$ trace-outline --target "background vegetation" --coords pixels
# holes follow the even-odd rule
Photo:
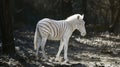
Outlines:
[[[23,23],[27,24],[31,24],[35,25],[37,22],[39,20],[46,17],[54,19],[64,19],[69,16],[76,13],[85,14],[85,18],[84,19],[86,23],[86,27],[88,27],[87,30],[90,31],[95,31],[93,32],[98,31],[100,32],[105,31],[116,32],[120,32],[120,1],[118,0],[15,0],[14,7],[15,24],[19,23],[19,25]]]

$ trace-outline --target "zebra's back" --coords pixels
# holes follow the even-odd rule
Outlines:
[[[37,25],[38,26],[40,30],[40,34],[44,36],[48,36],[48,39],[53,40],[60,40],[63,35],[65,32],[67,28],[65,21],[63,20],[58,21],[49,19],[48,18],[44,18],[46,19],[43,19],[40,21],[39,22]]]

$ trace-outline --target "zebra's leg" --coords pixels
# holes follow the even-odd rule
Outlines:
[[[47,60],[47,56],[46,56],[44,48],[45,48],[45,44],[47,39],[47,37],[43,38],[42,37],[41,46],[42,54],[45,60]]]
[[[40,44],[41,46],[40,38],[38,38],[37,44],[36,55],[37,60],[39,59],[38,56],[39,50]]]
[[[64,44],[62,40],[60,42],[59,50],[56,56],[55,61],[61,61],[60,54],[63,49]]]
[[[68,50],[68,41],[70,41],[66,39],[64,42],[65,43],[64,48],[64,57],[65,61],[63,63],[64,65],[67,61],[68,62],[67,52]]]

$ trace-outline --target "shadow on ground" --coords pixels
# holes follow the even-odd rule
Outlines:
[[[45,49],[48,57],[51,62],[43,61],[42,54],[41,56],[41,51],[39,51],[39,60],[36,60],[34,48],[33,50],[33,40],[34,34],[33,30],[18,30],[16,31],[15,32],[15,36],[16,52],[17,52],[14,58],[13,58],[6,56],[1,56],[0,59],[0,65],[5,66],[5,65],[9,66],[13,66],[13,67],[17,66],[24,67],[39,67],[43,66],[48,67],[102,67],[100,66],[107,67],[112,67],[114,66],[119,67],[120,65],[120,35],[118,34],[108,33],[110,32],[96,33],[90,32],[84,37],[82,37],[78,35],[72,35],[69,42],[68,57],[70,59],[70,63],[62,65],[60,63],[56,63],[54,60],[55,56],[57,53],[59,45],[59,41],[47,41]],[[63,58],[63,53],[62,51],[61,57]]]

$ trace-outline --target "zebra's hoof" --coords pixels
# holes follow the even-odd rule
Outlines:
[[[56,57],[55,60],[57,62],[61,62],[62,60],[62,58],[60,57]]]
[[[61,63],[63,65],[69,63],[68,59],[64,61]]]

